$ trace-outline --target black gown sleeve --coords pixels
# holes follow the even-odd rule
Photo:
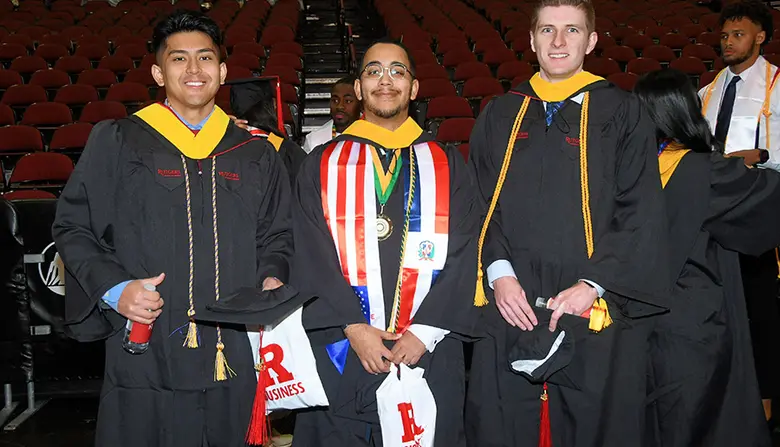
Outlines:
[[[480,199],[479,211],[479,222],[484,222],[492,199],[500,172],[507,141],[499,142],[492,135],[504,135],[497,129],[507,125],[511,127],[512,123],[496,119],[497,111],[495,107],[495,101],[491,101],[478,117],[470,137],[469,148],[469,165],[471,166]],[[510,246],[502,227],[500,200],[497,204],[488,227],[482,253],[482,265],[484,271],[496,260],[512,260]]]
[[[711,155],[710,202],[709,216],[704,226],[722,246],[730,250],[750,255],[757,256],[780,245],[780,173],[767,169],[750,169],[745,166],[741,158],[725,158],[718,153]]]
[[[469,336],[474,335],[474,326],[478,313],[473,304],[476,281],[476,260],[479,217],[479,211],[473,178],[456,149],[448,146],[446,149],[449,161],[450,173],[450,208],[447,259],[446,263],[415,315],[412,324],[424,324]]]
[[[613,194],[614,211],[604,231],[595,234],[594,253],[581,274],[581,278],[596,282],[609,292],[606,297],[609,301],[611,295],[615,299],[637,301],[663,307],[668,281],[668,266],[666,248],[666,217],[658,164],[654,126],[635,97],[625,99],[613,118],[613,124],[616,128],[616,151]],[[653,311],[642,306],[642,310],[623,307],[624,312],[631,315]]]
[[[257,274],[258,288],[267,277],[277,277],[280,281],[288,283],[290,274],[290,261],[293,251],[293,241],[290,217],[290,203],[291,195],[287,171],[283,168],[281,159],[270,144],[267,143],[266,160],[261,160],[260,169],[266,172],[261,172],[260,178],[267,181],[263,186],[263,195],[258,212],[258,218],[256,234],[257,258],[258,267]]]
[[[300,166],[307,154],[300,146],[288,138],[284,138],[282,145],[284,156],[284,163],[289,175],[291,187],[295,185],[295,180],[297,176]]]
[[[325,221],[322,205],[319,168],[322,150],[316,149],[303,160],[297,179],[292,202],[293,231],[296,250],[293,263],[293,274],[291,284],[298,289],[301,294],[316,298],[303,309],[303,326],[308,330],[332,328],[359,323],[367,323],[355,293],[342,274],[333,239]]]
[[[119,316],[113,310],[98,306],[99,300],[110,289],[119,283],[133,279],[116,257],[113,241],[114,237],[114,227],[112,221],[115,205],[114,197],[119,175],[119,165],[122,148],[122,137],[120,128],[114,121],[106,121],[95,126],[79,161],[60,197],[53,227],[53,237],[66,269],[65,324],[88,323],[83,329],[87,338],[96,339],[109,336],[112,330],[108,315]]]

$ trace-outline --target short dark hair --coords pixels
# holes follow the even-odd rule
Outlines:
[[[416,72],[416,65],[415,61],[408,48],[402,42],[402,41],[390,38],[383,38],[373,42],[365,51],[361,60],[360,70],[362,71],[365,67],[366,61],[365,56],[371,48],[377,45],[381,44],[385,44],[394,45],[402,49],[405,53],[409,62],[409,67],[407,67],[410,71],[413,79]]]
[[[773,18],[770,8],[763,2],[759,0],[743,0],[728,5],[723,8],[720,16],[719,23],[721,27],[728,21],[740,20],[746,18],[761,28],[767,34],[764,43],[769,42],[773,36]]]
[[[595,30],[595,10],[593,4],[588,0],[541,0],[536,3],[531,18],[531,30],[532,32],[536,30],[538,24],[539,14],[542,9],[546,7],[555,7],[570,6],[581,10],[586,15],[586,24],[589,33],[594,32]]]
[[[340,85],[348,85],[353,86],[356,79],[356,77],[352,75],[348,75],[338,80],[333,86]]]
[[[158,54],[165,46],[169,37],[175,34],[183,32],[201,32],[209,36],[217,48],[217,57],[221,58],[220,46],[222,41],[222,35],[218,24],[208,16],[198,11],[186,10],[177,10],[172,13],[158,22],[154,29],[152,39],[152,49],[154,54]]]
[[[683,144],[686,148],[698,152],[722,151],[722,146],[716,142],[706,118],[701,114],[701,103],[696,91],[689,77],[680,71],[672,69],[666,69],[648,73],[642,76],[635,85],[634,92],[655,124],[658,139],[671,139]]]

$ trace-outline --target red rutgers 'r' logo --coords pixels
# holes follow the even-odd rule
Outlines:
[[[402,442],[405,443],[414,441],[415,437],[423,433],[424,429],[416,425],[414,418],[413,408],[411,403],[398,403],[398,410],[401,416],[404,434],[403,432]]]
[[[262,347],[260,354],[267,370],[273,370],[276,375],[275,381],[278,384],[295,380],[294,377],[287,369],[282,366],[282,362],[284,358],[284,353],[281,347],[277,344],[269,344],[269,345]]]

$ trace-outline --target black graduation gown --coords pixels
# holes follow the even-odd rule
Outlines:
[[[106,367],[97,425],[97,446],[198,447],[202,446],[243,447],[256,385],[252,354],[244,326],[221,325],[226,358],[236,376],[220,382],[214,381],[216,325],[198,322],[200,348],[183,348],[187,325],[189,268],[185,189],[180,151],[142,119],[133,116],[126,119],[102,122],[95,127],[83,154],[60,199],[53,234],[67,271],[65,306],[69,333],[79,341],[106,339]],[[286,282],[289,274],[288,259],[293,252],[289,213],[290,192],[287,174],[275,150],[265,140],[254,138],[231,123],[212,152],[215,158],[185,160],[191,185],[191,205],[194,240],[194,299],[196,312],[215,300],[215,272],[211,190],[212,160],[216,160],[217,206],[221,297],[227,297],[243,287],[256,288],[267,276],[275,276]],[[164,271],[167,276],[158,289],[166,304],[155,324],[147,353],[132,356],[121,348],[126,319],[100,301],[112,286],[127,280],[155,276]]]
[[[285,138],[279,148],[279,155],[283,162],[290,178],[291,186],[294,187],[296,177],[303,159],[307,156],[306,152],[296,143],[289,138]]]
[[[547,127],[544,106],[528,82],[491,102],[478,119],[470,141],[471,159],[484,205],[491,201],[513,123],[526,95],[532,98],[516,141],[504,188],[487,232],[482,262],[485,269],[498,259],[509,259],[532,306],[537,297],[552,297],[582,279],[592,280],[607,290],[605,296],[614,324],[597,334],[588,333],[576,341],[576,349],[584,358],[565,373],[579,380],[578,388],[549,384],[549,405],[553,446],[603,446],[628,444],[612,444],[602,398],[613,390],[615,381],[609,375],[609,364],[616,360],[617,340],[629,339],[639,318],[662,312],[666,305],[662,279],[666,279],[664,206],[655,153],[654,127],[636,99],[602,80],[583,88],[590,93],[587,145],[590,202],[594,240],[594,255],[588,260],[583,219],[579,144],[581,104],[568,99]],[[533,383],[510,370],[507,355],[518,332],[504,321],[497,309],[486,280],[485,287],[490,303],[483,308],[482,327],[490,336],[475,343],[467,401],[466,422],[469,445],[481,447],[537,446],[539,437],[541,383]],[[547,325],[539,325],[534,331],[548,331]],[[550,311],[536,310],[537,315]]]
[[[303,162],[296,186],[293,210],[294,231],[297,244],[293,272],[293,283],[301,293],[318,297],[304,308],[303,321],[314,350],[318,370],[330,403],[328,408],[300,412],[297,417],[293,445],[302,447],[331,446],[382,446],[377,410],[375,391],[387,375],[374,376],[366,372],[352,349],[348,353],[343,375],[338,372],[327,355],[325,346],[345,338],[343,331],[345,324],[366,323],[359,302],[353,290],[342,275],[332,237],[323,215],[320,181],[320,164],[325,145],[313,150]],[[462,337],[472,334],[477,314],[472,306],[476,277],[475,267],[477,218],[474,186],[463,160],[455,148],[445,146],[450,168],[450,217],[448,255],[446,264],[415,316],[413,322],[452,331],[437,345],[433,353],[426,352],[417,365],[425,369],[425,377],[437,403],[437,415],[435,445],[439,447],[464,447],[463,406],[465,391],[465,370]],[[400,177],[383,211],[397,225],[391,236],[379,244],[386,315],[389,319],[400,260],[401,228],[405,208],[403,182]],[[376,145],[370,141],[348,135],[340,135],[335,141],[352,140]],[[414,144],[431,140],[430,135],[423,133]]]
[[[687,153],[674,172],[664,191],[669,219],[670,262],[673,286],[668,313],[656,319],[650,345],[650,357],[647,446],[681,447],[698,446],[771,446],[758,390],[737,252],[754,256],[780,244],[780,174],[769,170],[746,168],[740,159],[725,159],[719,154]]]

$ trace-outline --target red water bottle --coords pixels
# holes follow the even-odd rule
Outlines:
[[[123,342],[123,348],[128,352],[132,354],[141,354],[147,351],[152,332],[153,324],[142,324],[128,320],[125,331]],[[152,292],[156,292],[156,287],[153,285],[148,283],[143,286],[145,290]]]

